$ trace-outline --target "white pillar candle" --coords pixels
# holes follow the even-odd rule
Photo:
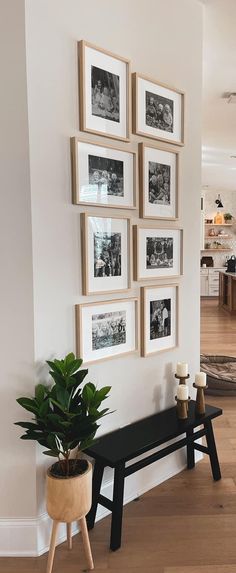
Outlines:
[[[188,364],[184,362],[178,362],[176,368],[176,372],[177,376],[182,377],[186,377],[188,374]]]
[[[187,400],[188,398],[188,386],[184,384],[179,384],[177,388],[177,398],[180,400]]]
[[[207,386],[206,385],[206,373],[202,372],[198,372],[200,373],[196,373],[195,378],[195,382],[196,386],[201,387]]]

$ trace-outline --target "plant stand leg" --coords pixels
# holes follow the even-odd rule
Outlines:
[[[58,521],[53,521],[52,530],[51,535],[49,552],[48,557],[46,573],[51,573],[52,570],[54,557],[56,544],[56,539],[59,523]]]
[[[72,523],[68,523],[66,524],[67,530],[67,537],[68,549],[71,550],[72,548]]]
[[[91,549],[88,532],[86,519],[87,518],[83,517],[79,520],[79,525],[81,530],[83,543],[85,553],[88,566],[90,570],[94,569],[94,565],[93,560]]]

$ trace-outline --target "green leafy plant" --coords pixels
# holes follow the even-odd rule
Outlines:
[[[109,412],[109,408],[100,409],[101,403],[106,399],[112,387],[108,386],[98,389],[90,382],[80,388],[88,372],[88,369],[81,369],[83,359],[76,359],[74,354],[70,353],[62,360],[47,361],[54,383],[50,386],[42,384],[36,385],[34,398],[22,397],[16,400],[23,408],[34,415],[32,421],[22,422],[16,422],[17,425],[25,429],[25,433],[20,438],[24,440],[34,440],[47,449],[43,453],[49,456],[57,457],[63,472],[67,477],[71,471],[70,457],[73,449],[77,448],[76,459],[79,457],[79,453],[93,443],[95,435],[99,426],[97,422]]]
[[[231,221],[233,219],[233,215],[230,213],[225,213],[224,216],[225,221]]]

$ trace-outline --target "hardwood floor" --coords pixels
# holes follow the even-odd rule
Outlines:
[[[98,523],[90,534],[96,573],[236,573],[236,398],[218,398],[209,397],[208,402],[224,407],[224,416],[214,421],[215,434],[222,473],[222,481],[213,482],[211,476],[208,455],[191,471],[186,470],[145,494],[140,499],[129,504],[124,508],[123,545],[119,551],[113,553],[108,550],[108,545],[110,526],[110,516]],[[202,303],[202,331],[201,352],[236,355],[236,319],[217,309],[216,302],[207,300]],[[81,539],[79,534],[73,540],[73,550],[68,552],[66,543],[57,548],[53,573],[78,573],[86,569]],[[45,573],[47,555],[36,559],[24,558],[0,559],[0,573]]]
[[[212,354],[218,354],[236,356],[236,316],[231,316],[228,312],[218,308],[218,298],[213,298],[211,299],[202,299],[201,304],[201,352]]]

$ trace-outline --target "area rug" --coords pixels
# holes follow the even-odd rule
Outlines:
[[[207,374],[207,381],[208,389],[206,389],[206,394],[220,396],[236,396],[236,357],[222,356],[218,356],[212,355],[202,354],[200,358],[200,362],[201,370]]]

